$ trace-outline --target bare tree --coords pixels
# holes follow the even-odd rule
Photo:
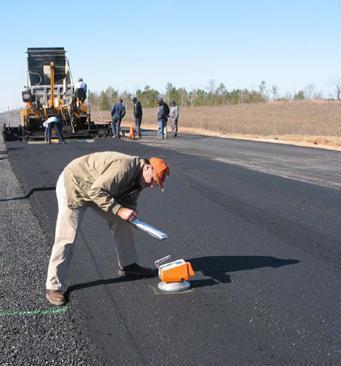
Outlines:
[[[262,80],[259,86],[259,91],[261,95],[262,95],[264,99],[268,101],[269,99],[268,91],[267,89],[266,82],[263,80]]]
[[[276,85],[272,85],[271,91],[273,99],[274,100],[278,99],[279,91],[278,87]]]
[[[336,98],[340,103],[341,99],[341,82],[340,78],[334,77],[331,81],[332,84],[335,88],[336,96]]]
[[[211,78],[208,82],[208,87],[207,85],[206,90],[210,93],[214,93],[215,89],[215,81],[212,79]]]
[[[313,99],[318,100],[322,100],[323,98],[323,92],[321,91],[315,91],[313,95]]]
[[[315,88],[314,84],[310,83],[311,84],[306,85],[304,89],[304,99],[308,100],[312,99],[313,91],[314,93]]]

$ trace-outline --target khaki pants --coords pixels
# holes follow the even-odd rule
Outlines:
[[[56,190],[58,205],[58,212],[55,235],[55,239],[49,263],[46,285],[46,289],[53,290],[58,290],[63,292],[67,289],[66,282],[66,278],[68,273],[69,267],[73,252],[73,246],[76,239],[79,226],[87,208],[90,207],[98,214],[106,219],[110,229],[111,229],[116,246],[116,253],[119,265],[121,267],[137,262],[137,257],[131,225],[112,213],[106,213],[95,205],[74,209],[70,209],[67,204],[67,200],[64,182],[64,174],[62,173],[57,182]]]

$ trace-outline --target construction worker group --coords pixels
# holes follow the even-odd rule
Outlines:
[[[157,137],[159,139],[163,139],[167,138],[167,129],[168,119],[172,123],[170,124],[172,136],[177,138],[178,132],[179,108],[174,100],[171,102],[169,107],[162,97],[158,97],[157,124],[158,122]],[[111,111],[112,123],[111,122],[112,138],[121,138],[121,122],[126,113],[126,108],[123,102],[123,99],[119,99],[117,103],[113,106]],[[132,98],[133,106],[133,114],[135,122],[130,125],[129,136],[130,139],[139,139],[142,137],[141,128],[143,113],[141,102],[135,97]]]
[[[162,96],[158,96],[157,99],[158,106],[157,113],[157,130],[156,139],[163,139],[167,138],[168,124],[168,120],[170,120],[170,127],[172,136],[177,138],[178,134],[179,108],[175,101],[170,101],[170,108]],[[115,139],[120,139],[122,135],[121,132],[121,123],[126,114],[126,108],[121,97],[113,106],[111,110],[111,120],[109,124],[112,138]],[[143,110],[141,102],[134,95],[131,99],[133,106],[133,112],[134,122],[131,123],[128,137],[131,139],[140,139],[142,136],[141,129],[143,114]],[[43,124],[45,128],[45,143],[51,143],[51,134],[52,128],[56,130],[58,137],[60,143],[66,143],[63,134],[63,123],[59,117],[55,116],[47,119]],[[84,103],[87,97],[87,84],[80,77],[75,89],[75,97],[78,102]]]

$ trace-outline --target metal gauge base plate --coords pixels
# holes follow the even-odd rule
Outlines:
[[[162,291],[171,292],[178,292],[188,290],[190,287],[190,283],[186,281],[182,281],[180,282],[175,282],[169,283],[161,282],[158,284],[158,288]]]

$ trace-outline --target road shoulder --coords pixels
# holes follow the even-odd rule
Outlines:
[[[0,135],[0,169],[2,173],[0,177],[0,231],[1,235],[0,246],[1,257],[0,276],[2,280],[0,302],[0,326],[2,351],[0,355],[0,365],[47,365],[96,365],[100,359],[98,353],[87,336],[82,320],[79,315],[75,316],[70,306],[60,308],[49,305],[45,299],[45,279],[51,244],[48,240],[37,219],[33,214],[28,201],[22,198],[24,194],[9,162],[6,147]]]

